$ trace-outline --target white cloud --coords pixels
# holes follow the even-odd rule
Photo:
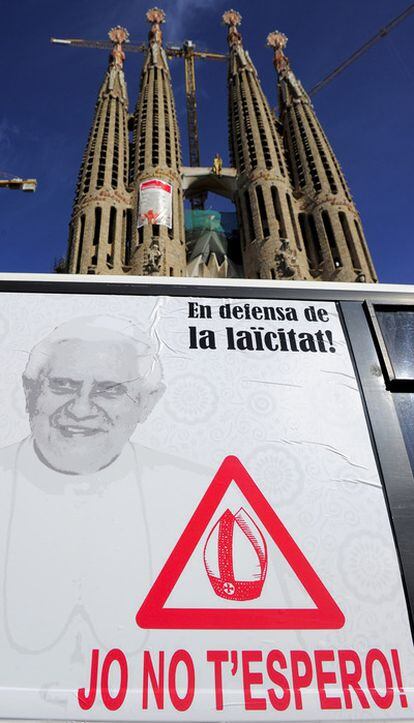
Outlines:
[[[214,12],[217,7],[221,4],[221,0],[175,0],[173,6],[167,10],[168,36],[171,41],[182,41],[185,37],[192,25],[194,18],[200,10],[208,10]]]

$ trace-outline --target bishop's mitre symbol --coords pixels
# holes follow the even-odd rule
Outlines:
[[[267,548],[265,540],[260,530],[248,513],[241,507],[234,516],[228,508],[213,527],[209,534],[204,549],[204,563],[206,571],[215,594],[222,598],[238,601],[252,600],[260,597],[266,576],[267,570]]]

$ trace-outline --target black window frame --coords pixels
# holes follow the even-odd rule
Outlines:
[[[382,369],[386,382],[387,389],[391,391],[414,391],[414,376],[402,376],[397,373],[392,362],[392,355],[389,350],[376,311],[393,313],[403,311],[410,311],[414,312],[414,297],[412,302],[404,304],[382,303],[373,303],[367,300],[364,305],[374,339],[381,364]]]

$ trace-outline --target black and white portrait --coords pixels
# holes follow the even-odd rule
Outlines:
[[[137,425],[145,420],[163,393],[162,372],[160,363],[150,337],[129,321],[113,317],[96,316],[77,319],[63,324],[35,346],[31,353],[23,378],[34,452],[45,465],[62,473],[78,475],[94,473],[112,464],[122,453]]]
[[[138,628],[134,617],[153,579],[154,569],[162,563],[166,551],[162,548],[158,562],[156,552],[160,526],[168,549],[174,545],[176,532],[170,516],[175,501],[194,485],[204,468],[139,443],[140,430],[166,390],[157,347],[149,334],[129,319],[98,315],[74,318],[61,324],[35,344],[28,356],[22,379],[31,433],[22,440],[0,450],[1,494],[1,595],[0,638],[18,662],[24,656],[24,668],[37,677],[39,655],[50,672],[40,674],[44,686],[57,664],[63,675],[77,677],[92,647],[119,647],[131,654],[140,650],[149,633]]]

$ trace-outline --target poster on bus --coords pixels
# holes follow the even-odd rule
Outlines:
[[[164,225],[172,229],[172,185],[166,181],[161,179],[148,179],[140,184],[139,189],[138,220],[138,228],[147,225]]]
[[[342,720],[411,719],[414,702],[414,654],[406,603],[389,517],[350,354],[334,302],[192,297],[40,293],[2,293],[0,315],[0,396],[0,717],[45,720],[206,721]]]

